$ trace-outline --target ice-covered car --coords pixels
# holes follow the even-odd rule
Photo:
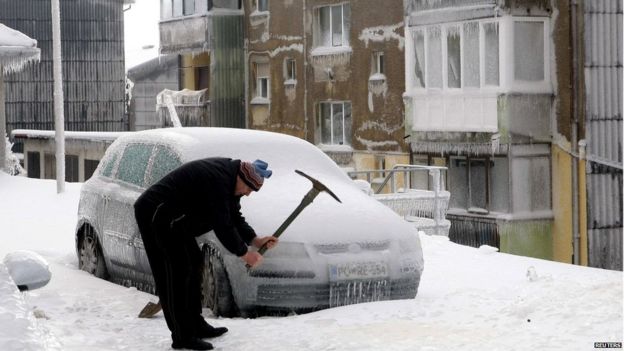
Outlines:
[[[153,280],[141,237],[134,218],[133,203],[144,189],[184,162],[205,157],[227,157],[245,160],[264,159],[273,171],[273,176],[267,180],[261,190],[241,200],[243,215],[259,235],[271,235],[297,206],[311,187],[311,182],[294,171],[300,170],[322,182],[341,199],[341,204],[325,193],[319,194],[282,235],[278,246],[266,252],[264,262],[248,272],[241,260],[227,251],[212,232],[203,235],[197,239],[205,256],[204,277],[202,287],[205,306],[211,308],[216,315],[250,315],[289,311],[302,312],[354,303],[415,297],[423,268],[422,250],[416,230],[391,210],[367,195],[327,156],[312,144],[295,137],[269,132],[221,128],[168,128],[132,133],[121,136],[110,146],[94,174],[82,187],[76,231],[76,242],[80,268],[100,277],[153,292]]]

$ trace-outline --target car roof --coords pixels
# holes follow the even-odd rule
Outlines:
[[[174,149],[180,156],[183,162],[208,157],[225,157],[250,161],[261,159],[269,162],[270,167],[294,169],[298,168],[313,169],[320,169],[325,173],[330,172],[333,176],[346,177],[345,173],[324,153],[314,145],[302,139],[284,134],[264,131],[232,128],[202,127],[186,127],[182,128],[165,128],[142,131],[121,136],[117,141],[116,145],[131,143],[149,143],[166,145]]]

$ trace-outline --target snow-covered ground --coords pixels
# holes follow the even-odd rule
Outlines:
[[[438,350],[594,350],[594,342],[623,342],[623,273],[575,266],[499,253],[488,247],[477,249],[456,245],[443,238],[421,234],[426,267],[416,299],[354,305],[297,316],[250,319],[215,319],[207,309],[204,313],[210,324],[229,327],[230,333],[211,341],[218,350]],[[170,339],[162,314],[152,320],[138,319],[137,314],[148,300],[155,301],[157,297],[97,279],[78,270],[74,247],[74,232],[80,184],[67,184],[65,194],[57,195],[55,181],[10,177],[0,172],[0,260],[9,252],[21,249],[34,250],[48,259],[53,278],[46,287],[23,294],[25,305],[19,310],[27,316],[0,314],[0,347],[4,350],[40,349],[63,350],[168,350]],[[29,343],[19,343],[24,337],[43,338]],[[0,294],[6,291],[3,277],[0,273]],[[29,324],[22,321],[29,318],[36,322]],[[0,300],[3,307],[12,301]]]

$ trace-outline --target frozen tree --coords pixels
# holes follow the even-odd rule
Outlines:
[[[5,139],[6,151],[5,164],[2,170],[11,175],[25,175],[26,172],[20,164],[19,160],[15,154],[13,154],[11,150],[12,146],[6,134],[4,138]]]

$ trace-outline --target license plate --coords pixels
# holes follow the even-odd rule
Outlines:
[[[389,274],[386,262],[380,261],[370,261],[366,262],[359,262],[337,263],[329,265],[329,277],[330,281],[357,280],[367,280],[388,277]]]

